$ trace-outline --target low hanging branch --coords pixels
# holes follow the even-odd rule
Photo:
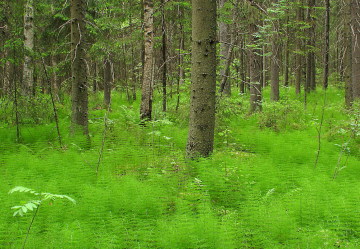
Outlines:
[[[44,69],[45,75],[49,86],[49,90],[51,98],[51,100],[53,108],[54,116],[56,124],[56,125],[58,136],[60,147],[62,146],[60,130],[59,129],[58,118],[55,105],[53,96],[52,91],[51,83],[48,76],[48,73],[45,66],[44,59],[39,51],[40,56],[42,60],[42,64]]]

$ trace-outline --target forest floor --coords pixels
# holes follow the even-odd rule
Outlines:
[[[14,186],[23,186],[37,191],[68,196],[76,200],[76,205],[65,199],[45,202],[39,207],[26,242],[26,248],[276,248],[330,248],[337,247],[358,248],[360,235],[360,143],[357,104],[351,111],[344,108],[344,91],[332,85],[326,93],[320,89],[308,95],[306,109],[304,103],[304,96],[296,97],[293,88],[282,88],[280,103],[265,102],[262,113],[248,115],[249,95],[241,95],[234,91],[231,98],[217,98],[217,109],[214,152],[210,158],[191,161],[185,161],[185,148],[187,136],[189,99],[181,94],[180,108],[176,111],[176,95],[168,98],[168,111],[165,116],[161,109],[161,96],[155,91],[154,111],[155,119],[146,126],[139,125],[139,100],[130,103],[125,96],[113,91],[111,110],[106,120],[107,109],[103,108],[101,94],[90,93],[89,124],[91,144],[81,136],[70,136],[70,98],[65,98],[57,105],[62,143],[60,148],[47,96],[41,97],[35,107],[19,105],[20,124],[20,141],[16,143],[17,137],[12,101],[1,99],[0,117],[0,210],[0,248],[21,248],[35,211],[29,211],[22,217],[13,215],[12,207],[36,198],[28,193],[8,193]],[[265,101],[269,99],[269,87],[264,92]],[[105,119],[107,123],[106,136],[103,144]]]

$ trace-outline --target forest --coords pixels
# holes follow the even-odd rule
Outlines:
[[[58,0],[0,0],[0,248],[330,248],[359,248],[360,233],[360,130],[359,126],[360,92],[360,0]]]

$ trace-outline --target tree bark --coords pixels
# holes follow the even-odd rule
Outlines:
[[[152,77],[153,79],[153,50],[154,46],[153,35],[153,0],[144,0],[144,55],[143,72],[142,89],[142,93],[140,110],[141,120],[147,120],[145,119],[151,120],[152,108],[153,86]]]
[[[215,119],[215,104],[216,82],[216,31],[217,27],[216,20],[216,0],[192,0],[192,48],[191,85],[190,107],[189,120],[189,129],[186,150],[187,158],[194,158],[200,156],[208,156],[213,150]]]
[[[220,84],[220,89],[225,95],[230,96],[231,94],[231,90],[230,81],[226,79],[223,79],[227,77],[226,67],[227,61],[231,59],[232,58],[228,57],[230,48],[231,39],[231,35],[229,31],[230,29],[228,24],[222,21],[219,21],[219,28],[220,50],[220,65],[221,67],[219,71],[222,80]],[[227,1],[228,0],[220,0],[219,5],[219,7],[221,10]],[[230,51],[230,55],[231,57],[231,53]]]
[[[31,95],[33,91],[34,77],[34,63],[32,53],[33,55],[34,41],[34,13],[33,0],[27,0],[25,5],[24,24],[24,45],[25,51],[23,73],[23,81],[22,94],[26,96]]]
[[[270,97],[271,101],[275,101],[275,102],[279,101],[279,71],[278,52],[278,38],[277,29],[278,28],[274,27],[274,31],[275,33],[272,38],[271,45],[272,49],[271,62],[271,95]]]
[[[329,21],[330,17],[330,0],[325,0],[325,35],[324,54],[324,65],[323,84],[323,89],[327,89],[328,88],[328,84],[329,66],[329,39],[330,25]]]
[[[106,58],[104,62],[104,93],[103,104],[107,109],[110,104],[111,100],[111,83],[112,79],[111,68],[111,63],[109,58]]]
[[[162,81],[163,101],[163,111],[165,114],[166,110],[167,101],[166,97],[167,87],[166,89],[167,82],[166,73],[167,73],[166,54],[166,30],[165,15],[164,0],[161,0],[162,8]]]
[[[296,49],[295,68],[296,66],[295,75],[295,83],[296,93],[297,95],[300,94],[301,90],[301,79],[302,67],[301,42],[300,38],[296,38]],[[297,8],[297,14],[296,12],[297,17],[296,17],[299,22],[302,22],[302,8],[300,7]]]
[[[233,14],[232,19],[230,38],[230,44],[229,44],[225,62],[224,65],[225,67],[223,71],[223,75],[222,79],[220,83],[220,87],[219,92],[224,94],[228,96],[231,96],[231,87],[229,83],[228,77],[230,76],[230,65],[232,60],[232,56],[234,45],[236,42],[236,28],[235,30],[236,24],[236,20],[238,5],[238,1],[240,0],[236,0],[234,4]]]
[[[360,17],[359,19],[360,13],[360,1],[358,0],[352,0],[351,7],[351,19],[352,17],[351,23],[353,35],[352,40],[352,78],[353,92],[353,96],[354,100],[360,98],[360,22]]]
[[[286,20],[286,33],[285,50],[285,60],[284,65],[285,69],[284,76],[284,86],[287,87],[289,86],[289,50],[290,38],[289,31],[290,33],[289,26],[289,16],[288,16]],[[289,12],[290,11],[286,10],[286,15],[289,15]]]
[[[315,82],[315,55],[314,51],[315,45],[315,33],[314,20],[312,16],[312,11],[315,6],[315,0],[308,0],[308,5],[307,22],[308,22],[310,26],[307,31],[308,39],[309,37],[307,44],[307,63],[306,80],[304,88],[305,92],[309,94],[310,90],[315,91],[316,87]]]
[[[251,48],[249,52],[249,62],[250,70],[249,74],[250,82],[250,108],[249,113],[251,114],[258,111],[262,111],[261,92],[261,86],[260,82],[261,78],[261,64],[260,49],[256,48],[258,37],[256,34],[258,30],[258,26],[254,23],[250,23],[249,28],[249,43]]]
[[[345,103],[347,107],[351,106],[353,101],[352,86],[352,78],[351,76],[352,72],[352,68],[351,41],[351,27],[350,29],[351,21],[351,0],[347,0],[346,3],[345,9],[344,28],[344,49],[345,47],[344,56],[344,65],[343,76],[345,83]]]
[[[88,96],[87,77],[86,52],[86,25],[85,21],[86,9],[86,0],[72,0],[70,5],[71,17],[71,54],[72,56],[71,61],[72,83],[72,103],[71,126],[72,133],[82,131],[86,136],[88,133]]]

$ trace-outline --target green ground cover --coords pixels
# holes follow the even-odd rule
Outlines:
[[[58,107],[63,146],[59,147],[54,121],[46,112],[34,113],[29,109],[22,112],[21,141],[16,144],[16,132],[11,101],[1,100],[0,147],[0,248],[21,248],[34,213],[30,211],[22,217],[14,216],[11,207],[25,203],[33,197],[25,193],[8,193],[14,186],[24,186],[42,192],[66,195],[76,200],[76,204],[60,199],[44,203],[40,206],[26,242],[26,248],[308,248],[331,248],[338,247],[357,248],[360,235],[360,209],[359,128],[357,122],[357,105],[351,110],[344,109],[344,91],[331,87],[326,94],[320,90],[309,95],[305,111],[302,97],[293,96],[294,89],[282,89],[281,101],[277,104],[266,102],[263,113],[248,116],[248,97],[233,93],[234,97],[224,100],[218,98],[214,153],[210,158],[189,162],[184,160],[188,121],[187,116],[189,99],[182,96],[179,110],[175,112],[176,98],[169,99],[169,110],[166,116],[160,111],[161,104],[154,101],[155,121],[145,126],[139,126],[139,101],[130,103],[114,91],[104,147],[97,175],[92,168],[96,169],[102,145],[105,111],[100,94],[90,94],[90,146],[80,136],[74,137],[69,136],[70,114],[70,102],[66,97]],[[317,164],[314,170],[319,144],[318,133],[322,117],[325,95],[326,99],[321,130],[321,145]],[[269,99],[268,88],[264,93],[265,101]],[[338,173],[333,180],[336,167]]]

